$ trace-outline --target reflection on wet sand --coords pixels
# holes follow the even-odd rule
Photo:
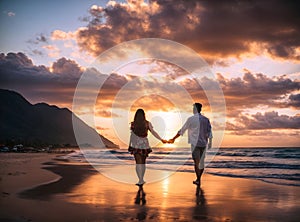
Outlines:
[[[135,204],[141,205],[145,205],[146,203],[146,193],[144,192],[143,185],[141,186],[139,186],[139,190],[137,192],[135,200]]]
[[[193,218],[193,219],[198,220],[207,220],[208,216],[207,206],[207,202],[205,197],[204,190],[198,186],[196,188],[196,206],[194,207]]]
[[[132,184],[121,183],[110,179],[91,169],[83,167],[55,165],[47,169],[61,176],[61,180],[38,186],[21,193],[22,197],[28,199],[23,203],[18,200],[19,208],[14,204],[10,209],[23,209],[29,198],[37,208],[28,208],[29,215],[39,212],[45,204],[50,205],[52,212],[63,211],[70,209],[71,214],[65,214],[76,219],[71,221],[115,221],[121,219],[125,221],[145,220],[160,221],[251,221],[260,220],[283,221],[288,218],[294,221],[299,221],[299,187],[278,186],[252,180],[218,177],[204,174],[202,188],[196,187],[192,184],[195,174],[185,173],[177,173],[170,177],[156,183],[147,182],[143,187],[137,187]],[[48,221],[65,221],[54,213],[51,215],[53,220],[48,219]],[[38,214],[35,221],[46,221],[43,216]],[[51,201],[47,201],[47,197],[51,197]],[[147,188],[147,202],[145,192]],[[84,208],[86,210],[72,210]],[[39,201],[36,205],[37,196]],[[123,175],[127,174],[122,171]]]
[[[146,204],[146,194],[143,188],[143,184],[142,186],[139,186],[139,188],[136,194],[135,201],[133,202],[137,205],[140,205],[138,209],[137,210],[137,214],[136,219],[138,219],[140,221],[145,220],[147,217],[147,209],[144,205]]]
[[[8,157],[2,154],[1,164],[1,186],[3,194],[0,198],[0,221],[41,221],[45,222],[62,221],[80,222],[85,221],[101,222],[106,221],[207,221],[211,222],[218,221],[300,221],[300,187],[270,184],[255,180],[223,177],[204,174],[202,180],[202,187],[198,189],[192,184],[194,173],[178,172],[171,176],[154,183],[149,179],[142,189],[148,194],[145,196],[146,204],[142,202],[143,195],[139,191],[140,204],[135,204],[138,188],[132,183],[124,183],[112,180],[90,167],[66,162],[60,163],[53,162],[52,156],[38,156],[32,154],[10,153]],[[127,169],[120,169],[119,172],[115,171],[117,175],[127,176]],[[15,174],[15,172],[24,172],[24,174]],[[127,179],[136,182],[136,178]],[[149,175],[154,175],[154,170]],[[46,166],[41,164],[47,162]]]

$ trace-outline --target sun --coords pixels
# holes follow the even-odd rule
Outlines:
[[[172,111],[174,112],[154,111],[149,111],[147,114],[147,118],[152,124],[154,128],[162,138],[166,139],[170,139],[174,137],[182,125],[183,120],[181,114],[178,112]],[[176,147],[176,144],[160,144],[156,142],[154,138],[150,137],[149,139],[150,143],[156,143],[158,146],[163,147]]]

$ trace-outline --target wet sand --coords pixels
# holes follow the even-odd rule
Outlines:
[[[0,201],[0,221],[120,221],[300,221],[300,187],[276,185],[254,180],[214,176],[207,174],[203,176],[201,190],[191,183],[195,176],[191,173],[176,173],[160,182],[145,184],[142,191],[135,185],[120,183],[112,180],[102,175],[88,165],[58,161],[55,154],[3,153],[0,157],[1,194]]]

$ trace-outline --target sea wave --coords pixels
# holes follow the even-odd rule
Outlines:
[[[300,186],[300,148],[222,148],[220,149],[212,149],[207,152],[206,172],[214,175],[232,177],[258,179],[266,182],[287,185]],[[191,158],[191,153],[190,148],[153,148],[153,151],[147,160],[147,167],[160,170],[175,170],[183,172],[194,172],[193,161]],[[130,163],[134,163],[134,158],[125,150],[109,150],[104,149],[94,150],[87,150],[70,154],[67,158],[69,158],[73,160],[82,161],[88,160],[94,164],[101,165],[113,165],[119,162]]]

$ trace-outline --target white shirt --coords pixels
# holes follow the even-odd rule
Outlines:
[[[188,130],[188,143],[193,145],[194,146],[206,147],[208,140],[208,138],[212,138],[211,125],[209,119],[199,113],[197,113],[192,116],[188,118],[184,125],[182,127],[178,132],[181,136],[185,133],[186,130]]]

